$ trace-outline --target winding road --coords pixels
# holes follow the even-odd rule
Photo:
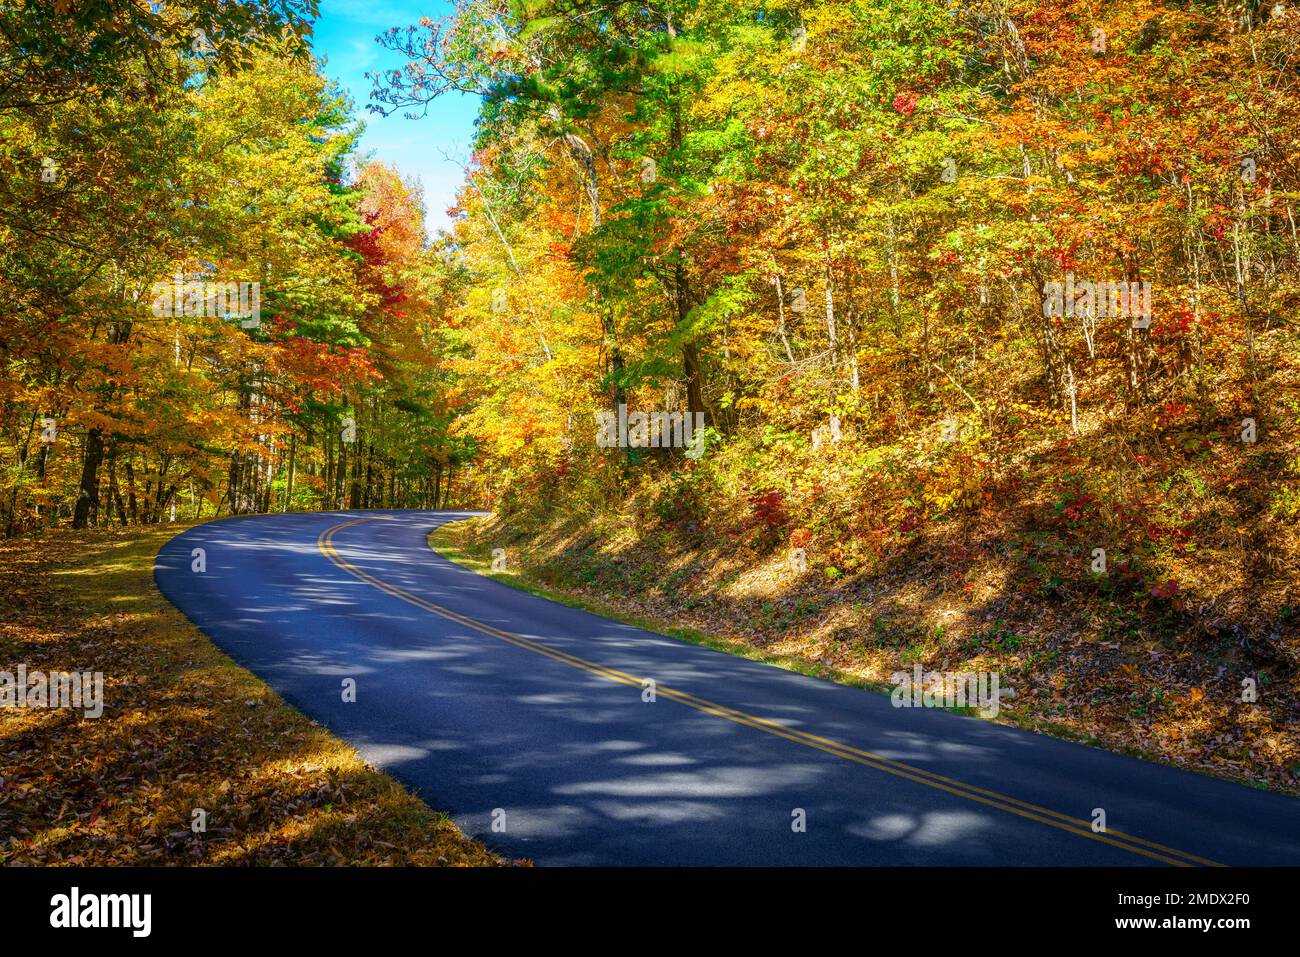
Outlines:
[[[290,703],[323,724],[493,849],[543,865],[1117,865],[1192,866],[1300,864],[1300,801],[942,710],[894,708],[887,696],[846,687],[671,639],[520,592],[455,565],[430,550],[425,537],[434,527],[476,512],[368,511],[249,516],[198,525],[167,542],[156,559],[155,578],[163,593],[236,661],[252,670]],[[1106,831],[1092,830],[1097,808],[1105,810]],[[348,678],[356,680],[355,702],[343,700]],[[194,549],[203,549],[204,571],[195,571]]]

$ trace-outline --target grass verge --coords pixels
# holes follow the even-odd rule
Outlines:
[[[630,614],[626,608],[579,591],[575,587],[549,581],[545,586],[534,568],[529,567],[529,576],[493,571],[491,552],[487,544],[474,540],[469,531],[479,519],[473,518],[445,524],[428,534],[429,547],[444,557],[470,570],[525,592],[659,634],[811,676],[886,694],[892,686],[831,667],[803,656],[771,653],[740,640],[717,637],[696,629],[678,626],[663,618]]]
[[[316,723],[289,706],[254,675],[232,662],[158,592],[152,578],[154,555],[184,525],[56,533],[0,543],[0,670],[103,672],[105,708],[100,718],[86,718],[79,709],[0,708],[0,864],[159,865],[495,865],[500,860]],[[206,811],[206,833],[191,832],[194,809]]]

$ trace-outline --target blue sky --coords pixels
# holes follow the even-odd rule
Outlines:
[[[368,71],[403,67],[405,60],[379,47],[374,38],[389,27],[416,25],[422,15],[437,18],[447,15],[452,5],[444,0],[322,0],[312,43],[317,56],[326,59],[324,73],[351,95],[366,129],[359,146],[362,153],[372,150],[376,158],[423,183],[427,213],[426,221],[431,233],[449,224],[445,211],[454,201],[457,188],[463,176],[460,167],[442,158],[445,152],[464,164],[468,159],[478,98],[451,93],[435,102],[424,119],[407,121],[400,111],[387,118],[366,111],[371,85],[364,75]]]

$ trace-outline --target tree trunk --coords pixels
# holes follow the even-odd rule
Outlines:
[[[290,432],[290,446],[287,469],[286,487],[283,511],[287,512],[292,510],[293,496],[296,473],[297,436],[295,431]]]
[[[73,522],[73,529],[84,529],[97,513],[99,504],[98,487],[98,471],[103,459],[104,449],[103,432],[101,428],[96,427],[89,430],[86,441],[85,455]]]
[[[132,523],[138,523],[138,512],[134,473],[132,464],[129,458],[124,464],[128,485],[128,494],[129,512]]]

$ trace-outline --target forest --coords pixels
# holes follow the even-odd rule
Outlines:
[[[1062,626],[1036,663],[1065,664],[1086,642],[1194,661],[1239,659],[1260,684],[1294,683],[1300,644],[1300,361],[1295,314],[1300,297],[1300,7],[1249,0],[659,0],[457,0],[451,16],[395,25],[377,40],[407,66],[374,73],[369,103],[354,103],[326,80],[308,45],[315,0],[6,2],[0,10],[0,417],[0,521],[11,538],[66,527],[150,525],[253,513],[350,508],[485,508],[495,512],[493,534],[521,544],[551,537],[583,580],[623,591],[709,592],[716,610],[773,633],[908,583],[957,607],[961,622],[928,621],[938,606],[909,608],[921,655],[957,660],[1019,648],[1016,620]],[[448,229],[429,234],[420,185],[355,147],[367,111],[436,123],[440,96],[478,96],[477,134]],[[1279,702],[1243,759],[1295,781],[1294,703]],[[747,568],[803,575],[749,587]],[[831,626],[819,653],[834,660],[846,639]],[[1225,665],[1206,679],[1237,687],[1240,674]],[[1199,703],[1209,685],[1189,678],[1184,698]],[[890,634],[907,607],[873,619]]]
[[[448,435],[450,399],[434,324],[445,252],[426,248],[420,192],[380,162],[356,155],[357,109],[324,79],[303,42],[309,10],[298,4],[234,5],[214,2],[206,5],[7,3],[3,9],[0,93],[4,172],[0,198],[0,292],[11,320],[1,342],[5,476],[1,519],[9,536],[49,526],[135,525],[254,512],[389,503],[431,506],[446,501],[463,443]]]

